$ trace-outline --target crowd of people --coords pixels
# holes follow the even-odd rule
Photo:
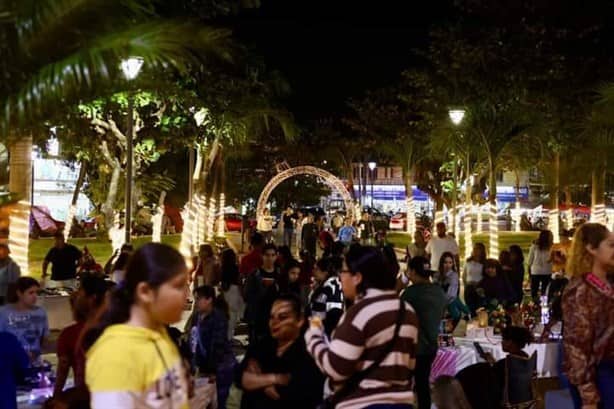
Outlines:
[[[530,282],[530,296],[537,301],[546,296],[559,310],[553,317],[563,322],[563,372],[571,388],[577,409],[614,407],[612,392],[614,363],[614,294],[611,287],[614,268],[614,235],[601,225],[586,223],[575,232],[574,238],[553,246],[551,233],[543,230],[529,251],[526,278],[523,252],[517,245],[501,252],[499,259],[489,259],[484,245],[477,242],[461,270],[457,243],[444,224],[437,224],[437,233],[427,243],[418,231],[406,252],[407,270],[401,269],[393,247],[359,244],[357,235],[342,230],[353,225],[342,220],[334,231],[314,229],[316,249],[304,240],[296,260],[289,245],[276,246],[260,233],[252,234],[249,252],[240,259],[230,247],[217,254],[212,246],[202,245],[190,271],[179,252],[163,244],[149,243],[136,250],[124,247],[105,268],[82,273],[76,291],[69,297],[75,322],[62,331],[57,342],[58,367],[50,407],[87,408],[182,408],[212,382],[216,385],[218,407],[224,408],[233,388],[240,393],[242,408],[430,408],[433,402],[441,409],[502,406],[505,363],[483,354],[484,363],[466,369],[456,377],[440,377],[431,384],[431,368],[441,341],[442,320],[454,327],[460,320],[469,319],[481,308],[494,303],[518,304],[524,296],[524,281]],[[14,390],[23,377],[42,364],[42,349],[49,335],[46,310],[36,305],[40,282],[16,273],[6,246],[0,246],[0,287],[8,304],[0,308],[1,400],[14,409]],[[52,263],[52,279],[65,280],[92,259],[58,237],[44,264]],[[523,348],[532,340],[529,330],[508,324],[503,333],[503,348],[510,356],[528,360]],[[240,360],[234,350],[234,332],[241,321],[247,323],[249,344]],[[193,297],[193,311],[182,332],[171,325],[181,322],[188,296]],[[481,404],[479,383],[488,378],[490,402]],[[70,369],[73,373],[73,387],[66,389]]]

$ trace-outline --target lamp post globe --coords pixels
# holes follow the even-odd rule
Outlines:
[[[449,116],[454,125],[458,125],[463,121],[465,114],[465,110],[463,109],[450,109],[449,112]]]
[[[369,163],[368,161],[368,166],[371,171],[373,171],[376,167],[377,165],[375,161],[370,161]]]
[[[124,75],[127,80],[133,80],[138,76],[141,69],[144,61],[142,57],[133,57],[135,56],[122,60],[121,65],[121,69]]]

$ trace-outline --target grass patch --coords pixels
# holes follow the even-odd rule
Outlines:
[[[45,256],[54,243],[53,238],[42,238],[40,239],[31,239],[29,246],[29,265],[30,275],[36,278],[42,277],[42,264]],[[107,239],[89,238],[80,238],[76,239],[69,239],[69,243],[74,245],[82,250],[86,246],[97,262],[103,266],[112,254],[111,242]],[[181,235],[166,235],[162,237],[162,242],[178,249],[180,243]],[[141,236],[133,239],[133,245],[137,248],[151,241],[151,236]]]
[[[526,260],[532,242],[537,238],[539,232],[535,231],[527,232],[517,232],[501,231],[499,234],[499,249],[501,250],[505,249],[514,244],[519,245],[523,251]],[[399,232],[388,232],[387,237],[388,241],[396,247],[404,249],[407,245],[411,243],[411,235]],[[485,244],[487,251],[489,247],[489,235],[481,233],[483,234],[473,234],[473,242],[475,243],[480,242]],[[464,236],[462,233],[461,235],[459,244],[461,253],[461,261],[467,258],[464,253]]]

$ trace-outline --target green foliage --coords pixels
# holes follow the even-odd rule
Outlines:
[[[64,107],[83,101],[91,100],[94,96],[124,89],[128,86],[121,76],[119,64],[123,58],[136,55],[144,57],[144,74],[158,71],[186,73],[192,65],[201,65],[214,60],[228,60],[232,51],[227,31],[209,27],[195,22],[170,20],[156,14],[153,0],[108,0],[103,2],[91,0],[33,0],[13,1],[5,0],[0,3],[0,13],[5,17],[0,27],[3,39],[11,40],[5,45],[5,55],[10,56],[13,68],[4,67],[3,76],[8,82],[0,96],[3,111],[2,124],[5,130],[11,124],[26,127],[28,123],[46,117]]]

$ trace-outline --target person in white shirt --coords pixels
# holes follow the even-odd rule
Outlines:
[[[265,242],[269,243],[272,241],[273,219],[269,212],[268,207],[263,210],[262,216],[258,217],[257,224],[257,231],[265,237]]]
[[[479,298],[476,292],[477,287],[483,276],[484,268],[484,264],[487,258],[486,249],[484,243],[475,243],[472,252],[471,257],[468,258],[463,269],[462,279],[464,286],[464,299],[472,314],[474,316],[479,303]]]
[[[454,255],[455,265],[459,266],[459,248],[456,241],[453,237],[446,235],[446,227],[445,223],[441,222],[436,224],[437,235],[431,237],[425,249],[426,253],[430,254],[431,266],[438,266],[442,255],[446,252],[450,252]]]
[[[529,252],[528,266],[531,279],[531,296],[536,301],[539,293],[545,296],[547,287],[550,282],[552,273],[552,257],[551,253],[553,242],[553,235],[551,231],[547,230],[542,230],[538,238],[532,245]]]

